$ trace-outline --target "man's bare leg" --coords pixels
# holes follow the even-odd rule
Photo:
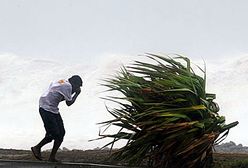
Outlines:
[[[43,138],[41,141],[39,141],[41,142],[36,145],[37,146],[31,147],[31,151],[32,151],[34,156],[35,156],[36,159],[41,160],[42,160],[41,152],[41,148],[48,143],[52,141],[52,139],[48,137]]]
[[[54,143],[51,154],[50,153],[49,161],[54,162],[59,162],[58,159],[57,161],[55,157],[58,150],[62,142],[61,140],[55,140]]]

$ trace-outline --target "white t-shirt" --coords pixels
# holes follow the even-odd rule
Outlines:
[[[64,100],[69,101],[73,100],[72,99],[72,87],[70,83],[66,80],[58,80],[60,81],[55,81],[51,83],[48,89],[44,92],[40,98],[39,103],[39,107],[40,107],[47,111],[57,114],[59,113],[59,109],[58,106],[60,102]]]

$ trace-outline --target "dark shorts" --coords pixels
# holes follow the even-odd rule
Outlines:
[[[42,108],[39,108],[39,110],[41,117],[43,121],[46,132],[46,137],[52,140],[63,140],[64,134],[65,136],[65,131],[63,121],[60,114],[55,114],[51,112],[47,111]]]

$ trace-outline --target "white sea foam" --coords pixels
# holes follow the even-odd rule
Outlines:
[[[2,54],[0,57],[0,105],[1,109],[0,114],[0,148],[9,148],[28,149],[33,145],[43,138],[45,132],[38,111],[38,101],[39,97],[52,80],[67,78],[74,74],[78,74],[82,76],[84,81],[82,92],[77,101],[74,105],[68,108],[63,102],[60,106],[61,114],[64,120],[66,131],[65,139],[62,145],[68,148],[87,149],[103,146],[107,141],[100,141],[88,142],[89,139],[93,139],[98,137],[99,125],[95,124],[111,117],[106,111],[104,101],[99,98],[104,89],[99,85],[100,81],[109,75],[113,75],[120,66],[140,57],[119,56],[113,55],[105,56],[96,64],[92,65],[88,65],[84,63],[71,64],[46,60],[40,60],[24,58],[15,55],[7,54]],[[247,116],[246,118],[248,99],[247,100],[248,90],[248,59],[244,57],[227,62],[222,61],[211,63],[207,63],[207,75],[208,79],[207,86],[208,92],[217,93],[217,101],[221,109],[220,114],[226,116],[227,122],[239,120],[240,124],[230,132],[227,141],[231,140],[248,146],[248,141],[245,132],[248,127]]]

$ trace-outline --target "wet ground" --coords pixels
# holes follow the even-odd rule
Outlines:
[[[45,161],[49,159],[50,151],[43,151],[42,154],[44,161],[37,161],[33,156],[31,151],[29,150],[2,149],[0,149],[0,168],[126,168],[128,167],[124,164],[117,162],[108,160],[108,159],[110,155],[110,151],[108,150],[85,150],[87,151],[79,150],[62,150],[58,151],[57,155],[57,159],[62,161],[62,163],[53,163]]]
[[[57,159],[63,161],[61,162],[78,163],[86,163],[105,164],[113,164],[112,162],[108,161],[108,157],[110,156],[109,151],[101,150],[85,150],[87,151],[79,150],[71,150],[69,151],[58,151],[57,155]],[[0,160],[8,160],[33,161],[37,161],[33,156],[31,151],[29,150],[24,150],[4,149],[0,149]],[[50,151],[42,151],[42,156],[45,161],[49,159]]]
[[[30,161],[12,160],[0,160],[0,168],[127,168],[124,166],[106,165],[102,164],[82,163],[72,163],[68,162],[58,163],[53,163],[42,161]]]

